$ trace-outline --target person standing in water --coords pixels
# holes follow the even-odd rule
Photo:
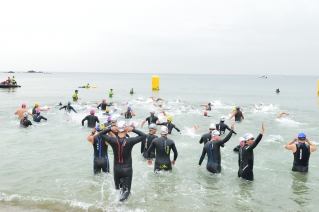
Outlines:
[[[216,124],[216,128],[220,133],[221,135],[225,134],[225,131],[226,129],[230,131],[231,130],[229,126],[228,125],[224,123],[225,119],[224,115],[223,117],[222,115],[220,118],[220,123],[218,124]],[[236,134],[235,131],[234,134]]]
[[[101,138],[105,140],[111,146],[113,150],[114,160],[114,181],[116,190],[122,189],[122,194],[119,201],[123,201],[127,199],[130,193],[133,173],[131,152],[134,145],[140,142],[145,138],[146,138],[146,134],[138,130],[126,125],[125,121],[119,121],[118,126],[114,126],[105,130],[100,133]],[[126,133],[133,132],[137,134],[137,137],[133,137],[127,138]],[[118,134],[115,138],[105,135],[112,131]]]
[[[105,98],[103,98],[102,101],[102,103],[101,103],[97,106],[98,110],[101,106],[101,110],[106,110],[107,105],[108,106],[112,106],[112,102],[109,104],[108,105]]]
[[[38,102],[36,102],[33,109],[32,110],[32,114],[36,114],[36,112],[38,109],[42,111],[45,111],[50,109],[50,107],[46,108],[48,109],[40,108],[39,109],[39,105]]]
[[[28,112],[24,112],[23,115],[23,119],[20,120],[20,127],[25,127],[25,128],[32,125],[31,121],[28,120]]]
[[[72,109],[75,113],[77,113],[71,105],[71,101],[69,101],[68,104],[60,108],[59,110],[64,109],[66,110],[64,111],[68,111],[70,113]]]
[[[213,130],[216,130],[216,128],[215,124],[210,124],[209,127],[209,132],[202,135],[200,141],[199,139],[199,144],[205,143],[204,144],[205,147],[205,144],[211,140],[211,134]]]
[[[133,88],[131,88],[130,93],[130,94],[134,94]]]
[[[141,124],[141,128],[142,128],[145,122],[148,121],[148,125],[150,125],[152,123],[157,124],[155,123],[160,123],[160,119],[159,121],[158,117],[155,116],[155,111],[153,110],[150,112],[151,116],[146,118]]]
[[[134,115],[135,117],[135,114],[133,110],[132,110],[130,106],[128,106],[126,111],[123,113],[125,114],[123,114],[126,119],[131,119]]]
[[[180,134],[181,134],[180,130],[172,123],[172,116],[168,116],[167,118],[167,122],[159,123],[156,125],[162,125],[167,127],[168,129],[168,134],[171,134],[173,128],[175,128],[179,133]]]
[[[148,156],[148,149],[150,146],[152,142],[155,138],[157,138],[159,137],[155,135],[157,131],[157,126],[155,124],[151,124],[147,127],[149,128],[149,133],[146,138],[142,140],[141,145],[141,153],[144,158],[146,159],[150,158]],[[152,151],[150,157],[151,159],[155,158],[155,153],[156,152]]]
[[[23,119],[24,117],[24,112],[28,112],[26,113],[32,116],[33,116],[33,114],[27,111],[29,110],[26,110],[26,104],[24,103],[22,103],[21,108],[17,110],[17,111],[13,114],[18,115],[19,119]]]
[[[113,91],[112,87],[109,92],[109,98],[112,98],[114,94]]]
[[[90,111],[90,115],[86,116],[82,121],[82,126],[84,126],[84,121],[88,120],[86,121],[88,121],[88,125],[87,126],[91,128],[93,128],[97,125],[95,124],[100,122],[99,121],[98,117],[94,115],[95,113],[96,112],[93,109]]]
[[[229,120],[230,120],[234,117],[235,117],[235,121],[239,121],[238,122],[242,121],[243,118],[244,120],[244,116],[239,106],[236,106],[233,111],[233,113],[230,117]]]
[[[148,150],[148,165],[152,165],[152,162],[151,153],[155,151],[155,160],[154,171],[156,172],[162,170],[172,170],[172,165],[175,165],[176,160],[178,156],[178,154],[174,141],[168,138],[167,139],[168,129],[166,126],[162,126],[161,129],[161,137],[159,138],[154,139],[150,146]],[[174,158],[171,162],[170,157],[170,153],[171,149],[174,153]]]
[[[78,96],[78,90],[75,90],[75,92],[72,97],[73,101],[77,101],[79,99]]]
[[[101,172],[101,170],[106,173],[109,173],[109,167],[108,148],[108,143],[104,140],[101,138],[100,134],[95,135],[96,131],[100,132],[101,130],[100,125],[97,125],[97,127],[93,129],[93,130],[87,139],[93,146],[94,151],[93,164],[93,170],[94,174],[102,173]]]
[[[39,108],[36,110],[36,114],[33,115],[33,121],[38,122],[40,122],[42,119],[47,121],[47,118],[46,118],[41,115],[40,116],[40,112],[41,112]]]
[[[301,132],[302,133],[299,133],[297,138],[295,138],[291,141],[286,144],[285,148],[292,151],[294,156],[292,171],[301,172],[308,172],[308,169],[310,154],[317,150],[314,144],[308,140],[305,133]]]
[[[254,180],[253,168],[254,162],[254,155],[253,151],[256,146],[258,145],[262,138],[265,130],[264,124],[262,121],[262,128],[260,133],[255,140],[254,136],[252,134],[248,133],[245,134],[244,137],[245,140],[243,144],[244,145],[239,148],[238,161],[239,168],[238,173],[238,177],[240,177],[247,180],[252,181]]]
[[[207,142],[203,148],[202,154],[199,161],[198,166],[199,167],[200,167],[207,153],[208,157],[206,168],[209,172],[216,173],[220,173],[221,171],[221,156],[220,149],[221,145],[227,142],[231,137],[234,131],[234,123],[232,123],[231,126],[231,130],[228,134],[224,139],[220,140],[220,135],[219,131],[215,130],[212,131],[211,135],[212,137],[210,142]]]

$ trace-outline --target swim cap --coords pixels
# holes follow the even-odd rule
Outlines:
[[[117,118],[113,116],[112,115],[111,120],[112,123],[117,121]]]
[[[209,107],[211,104],[211,102],[208,102]]]
[[[161,129],[161,134],[168,134],[168,128],[166,126],[162,126]]]
[[[107,108],[106,107],[105,112],[109,112],[109,109]]]
[[[213,130],[211,133],[212,138],[214,136],[219,136],[220,134],[218,130]]]
[[[132,121],[130,121],[129,125],[133,127],[137,126],[136,125],[136,122]]]
[[[150,111],[151,114],[155,114],[155,111],[153,110]]]
[[[172,116],[168,116],[167,120],[171,122],[172,120]]]
[[[108,120],[110,123],[111,119],[111,116],[108,116],[107,118],[107,122]]]
[[[127,110],[131,110],[131,107],[129,106],[128,105]]]
[[[26,106],[26,104],[24,103],[22,103],[22,107]]]
[[[244,146],[245,138],[243,137],[239,137],[239,144],[240,146]]]
[[[204,112],[204,116],[207,116],[207,112],[205,110]]]
[[[255,137],[250,133],[246,133],[244,136],[245,141],[249,140]]]
[[[103,130],[104,129],[104,125],[102,124],[97,124],[96,126],[96,130],[99,132]]]
[[[209,129],[211,129],[215,130],[216,129],[216,125],[212,123],[211,125],[210,123]]]
[[[23,117],[27,117],[28,115],[27,111],[26,113],[25,111],[23,114]]]
[[[39,106],[38,102],[37,102],[33,105],[38,106]]]
[[[38,114],[40,114],[40,109],[37,109],[36,112]]]
[[[148,126],[149,130],[157,129],[157,125],[153,123]]]
[[[104,99],[103,97],[102,102],[106,101],[105,97]]]
[[[121,120],[123,121],[119,121],[117,125],[119,128],[119,132],[124,132],[125,129],[123,129],[127,126],[125,121]]]
[[[96,113],[95,112],[94,109],[91,109],[90,111],[90,115],[91,113],[92,115]]]
[[[298,135],[298,139],[301,140],[305,140],[306,138],[306,134],[302,132],[301,131]]]
[[[220,121],[224,122],[225,121],[225,117],[223,116],[221,116],[220,119]]]
[[[71,104],[71,101],[68,101],[68,104]]]
[[[162,103],[159,103],[159,106],[162,106]]]

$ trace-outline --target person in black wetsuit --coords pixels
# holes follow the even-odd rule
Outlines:
[[[141,145],[141,153],[144,158],[149,158],[148,155],[148,149],[152,142],[155,138],[157,138],[159,137],[155,135],[157,131],[157,126],[155,124],[151,124],[147,127],[149,128],[149,133],[146,138],[142,140]],[[151,152],[150,158],[155,158],[155,151]]]
[[[215,124],[210,124],[209,128],[209,132],[202,135],[200,141],[199,139],[199,144],[205,143],[204,144],[205,147],[205,144],[211,140],[211,134],[213,130],[216,130],[216,128]]]
[[[109,173],[109,167],[108,148],[108,143],[104,140],[101,138],[100,134],[94,135],[96,132],[96,131],[100,132],[100,125],[97,125],[97,127],[93,129],[92,133],[88,136],[87,140],[92,143],[94,151],[93,164],[93,170],[94,174],[97,174],[101,172],[101,170],[106,173]]]
[[[82,121],[82,126],[84,126],[84,121],[86,120],[88,121],[88,125],[87,126],[91,128],[93,128],[97,125],[95,124],[100,122],[99,121],[98,117],[94,115],[95,113],[96,112],[92,109],[90,112],[90,115],[86,116]]]
[[[209,172],[216,173],[220,173],[221,171],[221,161],[220,146],[228,141],[231,137],[234,131],[234,123],[232,123],[231,126],[231,130],[228,134],[224,139],[220,140],[220,135],[219,131],[215,130],[212,131],[212,137],[210,142],[207,142],[203,148],[202,154],[199,161],[198,166],[200,167],[207,153],[208,157],[206,168]]]
[[[244,116],[239,106],[236,106],[233,111],[233,113],[230,117],[229,120],[230,120],[234,117],[235,117],[235,121],[239,121],[238,122],[242,121],[243,118],[244,120]]]
[[[243,146],[239,148],[238,158],[238,162],[239,168],[238,173],[238,177],[251,181],[253,181],[254,177],[253,172],[254,159],[254,155],[253,151],[256,146],[258,145],[261,140],[265,130],[264,123],[262,123],[262,129],[260,133],[255,140],[252,134],[248,133],[247,132],[244,136],[245,141]]]
[[[128,106],[126,111],[123,113],[125,114],[123,114],[126,119],[131,119],[133,115],[134,117],[135,115],[135,114],[133,110],[132,110],[130,106]]]
[[[211,107],[212,105],[209,101],[208,104],[202,104],[199,106],[204,106],[207,111],[211,111]]]
[[[43,108],[39,108],[39,105],[36,101],[34,108],[32,110],[32,114],[36,114],[36,112],[38,109],[42,111],[45,111],[50,109],[50,107],[46,108],[47,109]]]
[[[103,115],[110,116],[111,116],[109,113],[109,109],[107,107],[105,110],[105,114],[104,112]]]
[[[112,106],[112,103],[108,104],[106,103],[106,99],[103,98],[102,101],[102,103],[101,103],[97,106],[98,110],[101,106],[101,110],[106,110],[107,105],[108,106]]]
[[[244,146],[245,138],[243,137],[239,137],[239,145],[236,146],[233,150],[233,151],[238,153],[240,148],[240,147]]]
[[[104,123],[104,126],[107,127],[111,126],[112,124],[111,120],[111,116],[108,116],[107,118],[107,122]]]
[[[173,128],[175,128],[179,133],[180,134],[181,134],[180,130],[172,123],[171,124],[172,120],[172,116],[168,116],[167,118],[167,122],[159,123],[156,125],[163,125],[167,127],[168,129],[168,134],[171,134]]]
[[[37,114],[33,115],[33,121],[38,122],[40,122],[43,118],[43,120],[47,120],[47,118],[46,118],[41,115],[40,114],[41,111],[39,110],[41,109],[37,109],[36,113]]]
[[[32,125],[31,121],[28,120],[28,112],[24,112],[23,115],[24,118],[20,120],[20,127],[27,127]]]
[[[106,129],[101,132],[100,135],[102,139],[109,143],[113,150],[114,160],[114,177],[115,187],[118,191],[118,189],[122,188],[122,195],[119,201],[123,201],[127,199],[130,193],[132,178],[133,171],[132,164],[132,159],[131,152],[134,145],[146,138],[146,134],[138,130],[126,125],[125,121],[119,121],[118,126],[114,126]],[[134,132],[139,136],[135,137],[126,138],[125,135],[130,132]],[[116,138],[104,135],[112,131],[115,133],[118,132]]]
[[[306,134],[302,132],[298,134],[298,138],[294,138],[293,140],[286,144],[285,148],[292,151],[294,155],[294,159],[293,164],[292,171],[301,172],[308,172],[308,168],[310,155],[312,152],[316,151],[316,149],[315,145],[311,142],[310,142],[306,136]],[[305,144],[308,143],[308,145]]]
[[[216,124],[216,128],[220,133],[221,135],[225,134],[225,130],[228,129],[229,131],[231,130],[229,126],[228,125],[224,123],[225,119],[224,115],[223,117],[222,115],[220,118],[220,123],[218,124]],[[235,132],[234,134],[236,134]]]
[[[72,109],[75,113],[77,113],[71,105],[71,103],[69,100],[68,105],[66,105],[60,108],[59,110],[64,109],[66,110],[64,111],[68,111],[70,113]]]
[[[152,161],[151,154],[155,149],[155,154],[156,154],[155,158],[154,171],[156,172],[162,170],[172,170],[172,165],[175,165],[176,160],[178,156],[178,154],[174,141],[168,138],[167,139],[168,129],[166,126],[162,126],[161,129],[161,137],[159,138],[154,139],[150,146],[148,150],[148,164],[152,166]],[[171,149],[174,153],[174,158],[171,162],[170,157],[170,153]]]
[[[144,124],[147,120],[148,121],[148,125],[150,125],[152,123],[156,124],[157,122],[160,123],[160,120],[154,115],[155,113],[156,112],[152,110],[151,113],[150,111],[151,116],[146,118],[141,124],[141,126],[142,128]]]

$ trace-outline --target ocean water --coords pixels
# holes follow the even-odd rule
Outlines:
[[[0,160],[0,211],[316,211],[319,206],[319,198],[317,194],[319,189],[319,152],[314,152],[310,158],[309,173],[305,174],[291,172],[293,157],[292,153],[284,148],[285,144],[295,138],[300,131],[305,132],[310,141],[319,144],[318,122],[319,102],[317,95],[317,86],[318,76],[269,76],[265,79],[250,75],[212,75],[136,74],[77,73],[29,74],[25,73],[15,73],[16,81],[23,87],[12,89],[0,89],[0,132],[1,137]],[[92,130],[81,125],[81,121],[89,112],[95,102],[100,103],[102,98],[106,98],[109,103],[108,92],[111,87],[114,91],[113,102],[117,111],[112,113],[119,117],[129,103],[136,114],[132,121],[140,124],[154,107],[150,96],[164,98],[163,107],[173,118],[173,123],[182,131],[181,135],[175,131],[168,137],[174,140],[179,154],[172,172],[154,174],[153,169],[140,155],[140,143],[133,148],[133,177],[131,195],[126,203],[118,203],[119,193],[114,189],[113,176],[113,154],[110,147],[109,153],[111,173],[94,175],[92,169],[93,147],[86,139]],[[202,134],[208,132],[209,123],[218,123],[221,115],[229,117],[237,104],[242,108],[245,118],[243,122],[235,124],[235,130],[238,134],[230,139],[221,151],[222,159],[222,174],[211,174],[206,169],[206,158],[200,168],[197,167],[203,145],[198,143]],[[261,142],[254,151],[255,156],[254,171],[255,181],[248,182],[237,177],[238,165],[238,155],[231,150],[238,144],[238,138],[248,132],[257,137],[261,129],[261,121],[265,124],[266,130]],[[44,121],[26,129],[19,128],[19,120],[14,114],[24,101],[27,105],[27,109],[31,110],[36,101],[43,107],[51,107],[51,109],[40,113],[49,120]],[[66,103],[71,100],[74,90],[87,83],[98,88],[78,89],[81,100],[72,104],[78,113],[67,114],[56,106],[59,102]],[[154,93],[151,89],[151,75],[158,75],[160,79],[160,91]],[[207,118],[203,117],[204,108],[198,105],[209,103],[214,105]],[[102,123],[106,118],[96,108],[96,114]],[[0,73],[1,82],[13,74]],[[275,117],[282,111],[290,113],[281,119]],[[255,103],[263,103],[263,109],[256,109]],[[194,131],[193,125],[199,125],[200,131]],[[129,91],[133,86],[135,94],[130,96]],[[141,129],[147,134],[147,124]],[[282,91],[278,94],[274,91],[278,88]],[[165,121],[165,117],[160,115],[160,120]],[[227,119],[226,124],[231,124]]]

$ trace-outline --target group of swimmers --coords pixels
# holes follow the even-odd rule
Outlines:
[[[115,188],[122,191],[120,201],[126,200],[130,193],[133,173],[132,162],[132,149],[136,143],[141,142],[141,155],[147,160],[147,164],[152,165],[154,158],[154,172],[166,171],[170,171],[177,160],[178,154],[177,148],[174,141],[167,136],[174,129],[181,134],[180,130],[172,123],[172,116],[167,116],[167,122],[161,122],[155,114],[155,110],[150,110],[150,116],[146,117],[140,125],[141,129],[145,123],[148,122],[148,134],[137,129],[135,125],[129,124],[122,120],[119,122],[115,116],[110,116],[108,107],[113,105],[113,101],[107,104],[105,99],[102,99],[102,103],[96,106],[103,110],[108,117],[106,122],[101,124],[95,113],[94,109],[90,110],[90,115],[86,116],[82,121],[83,127],[85,121],[88,121],[88,127],[93,128],[92,132],[88,135],[87,139],[92,145],[94,150],[93,169],[95,174],[103,172],[109,173],[110,167],[108,153],[108,146],[112,147],[114,158],[113,168]],[[209,128],[209,132],[202,135],[199,143],[205,143],[198,164],[199,168],[207,155],[206,169],[210,172],[215,173],[221,173],[221,153],[220,148],[231,138],[232,134],[236,134],[233,122],[230,127],[224,123],[226,118],[222,116],[218,124],[210,124]],[[254,179],[253,169],[254,161],[254,149],[260,142],[263,136],[265,129],[264,123],[262,123],[261,130],[256,139],[251,133],[247,133],[242,137],[239,138],[239,145],[233,150],[238,152],[238,177],[251,181]],[[292,171],[307,172],[310,154],[316,150],[314,143],[310,142],[304,133],[299,133],[299,135],[287,144],[286,148],[294,153],[294,159]],[[21,120],[21,125],[26,126],[33,125],[28,119],[28,115],[32,115],[35,121],[47,120],[47,119],[40,115],[41,110],[37,102],[31,113],[26,110],[26,106],[23,102],[22,108],[15,112]],[[239,122],[243,120],[244,116],[241,108],[237,105],[229,119],[230,120],[234,117]],[[129,105],[123,114],[126,119],[131,119],[135,114]],[[71,101],[68,104],[61,107],[67,111],[76,111],[71,105]],[[212,104],[199,105],[204,106],[207,111],[211,110]],[[160,138],[156,134],[158,125],[160,125]],[[278,119],[285,115],[290,114],[283,112],[278,115]],[[78,89],[72,99],[78,99]],[[138,135],[136,137],[132,137],[128,134],[132,132]],[[170,159],[171,150],[174,153],[173,160]],[[222,139],[227,129],[230,132]],[[151,98],[156,102],[163,99],[159,99]]]
[[[1,82],[1,84],[10,85],[16,85],[17,83],[14,76],[12,78],[8,77],[8,79],[4,81]]]

